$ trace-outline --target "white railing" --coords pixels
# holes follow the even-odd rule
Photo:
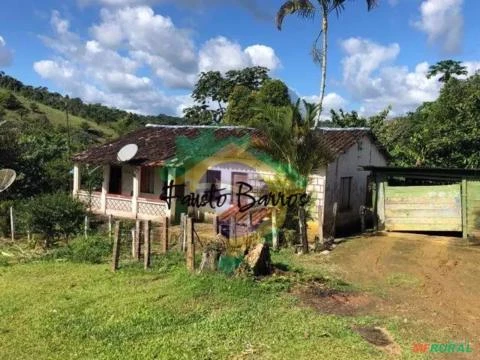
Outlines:
[[[88,206],[86,207],[91,211],[98,214],[110,214],[121,217],[134,219],[136,218],[150,220],[154,220],[165,216],[169,216],[169,210],[166,202],[160,200],[137,198],[137,213],[132,212],[134,208],[132,197],[117,195],[107,194],[105,200],[105,209],[102,209],[102,193],[98,192],[89,192],[81,189],[78,193],[78,199]]]
[[[97,192],[93,192],[83,191],[83,190],[78,192],[78,199],[85,204],[86,204],[87,208],[94,212],[97,212],[101,210],[101,193]]]
[[[106,200],[106,211],[108,212],[113,211],[111,212],[116,212],[133,213],[132,208],[132,200],[130,197],[126,197],[107,195]]]
[[[166,203],[167,202],[151,200],[143,199],[139,198],[137,201],[138,207],[138,212],[139,216],[144,215],[154,217],[159,217],[168,216],[168,207]]]

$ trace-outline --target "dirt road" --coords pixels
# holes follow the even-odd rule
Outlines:
[[[340,245],[329,257],[328,261],[342,278],[380,295],[384,300],[380,306],[379,311],[404,317],[409,320],[419,320],[447,334],[453,342],[467,339],[476,345],[478,351],[480,342],[480,250],[474,247],[458,246],[460,240],[418,235],[396,235],[357,238]]]

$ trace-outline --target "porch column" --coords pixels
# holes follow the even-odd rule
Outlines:
[[[101,211],[102,213],[106,213],[106,200],[108,192],[110,180],[110,165],[104,165],[103,168],[103,180],[102,184],[101,201]]]
[[[170,181],[174,181],[175,184],[176,176],[176,168],[171,167],[173,168],[168,168],[167,180],[167,184],[170,185]],[[171,203],[170,210],[170,216],[172,219],[172,221],[175,221],[176,209],[176,199],[173,199]],[[176,195],[176,189],[174,188],[172,189],[173,193],[172,195]]]
[[[80,189],[80,171],[79,164],[77,163],[74,164],[73,175],[73,196],[75,197],[77,196]]]
[[[133,175],[133,181],[132,202],[132,211],[135,215],[136,219],[137,218],[138,212],[138,199],[140,191],[141,175],[141,167],[138,166],[134,168]]]

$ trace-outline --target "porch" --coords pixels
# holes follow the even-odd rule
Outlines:
[[[101,189],[88,189],[82,188],[80,165],[74,164],[73,195],[83,202],[92,213],[100,215],[111,215],[119,218],[158,221],[164,217],[171,217],[172,211],[168,207],[166,202],[160,199],[161,194],[164,181],[162,181],[160,174],[163,168],[152,167],[104,165],[93,170],[90,172],[103,170],[103,175]],[[173,175],[167,173],[167,177]]]

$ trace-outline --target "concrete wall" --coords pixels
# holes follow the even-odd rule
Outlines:
[[[347,211],[337,211],[336,226],[337,231],[347,231],[358,226],[360,219],[359,212],[360,206],[366,204],[367,196],[367,178],[370,172],[360,170],[359,166],[365,165],[382,166],[387,166],[387,160],[368,136],[364,136],[358,143],[354,145],[334,161],[328,165],[326,173],[325,199],[324,230],[326,236],[332,232],[333,220],[333,206],[336,201],[340,205],[341,193],[341,177],[352,177],[351,192],[351,208]]]
[[[325,199],[325,194],[326,174],[327,168],[323,167],[314,172],[316,174],[311,175],[306,189],[308,194],[311,195],[311,205],[309,209],[309,213],[312,218],[308,223],[308,237],[309,241],[313,241],[315,237],[319,235],[319,227],[323,220],[323,210]]]

